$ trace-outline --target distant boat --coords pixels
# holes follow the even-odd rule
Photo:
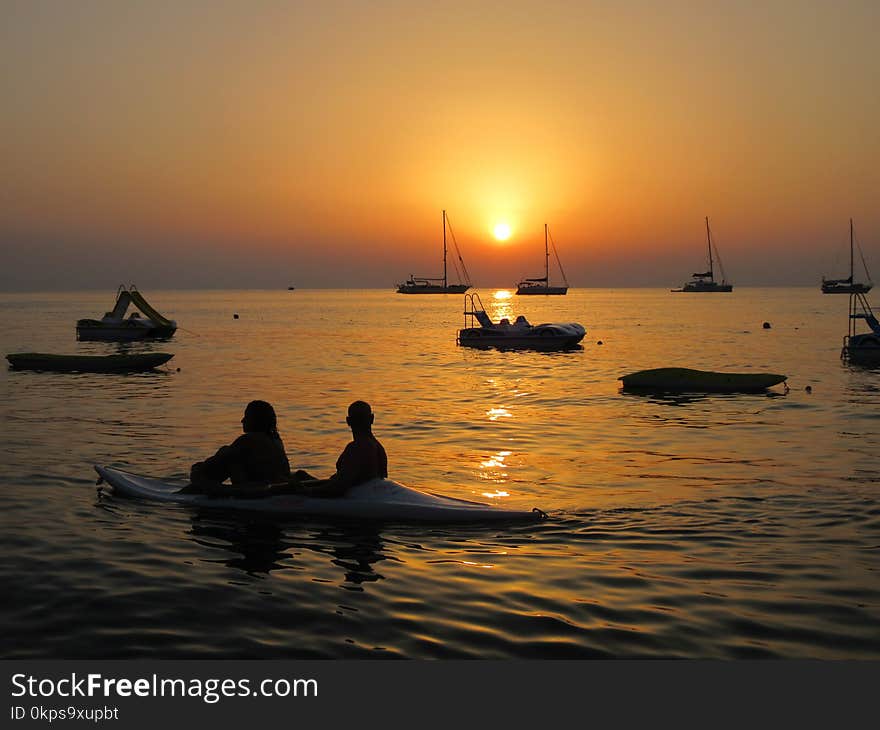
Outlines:
[[[874,314],[866,298],[862,292],[854,292],[850,294],[849,309],[849,321],[848,334],[844,337],[841,358],[856,364],[880,365],[880,323]],[[857,320],[864,320],[870,331],[861,333],[857,332]]]
[[[688,282],[680,289],[675,289],[670,291],[677,292],[732,292],[733,288],[731,284],[727,282],[724,272],[720,257],[717,253],[717,247],[714,246],[710,229],[708,217],[706,217],[707,246],[708,250],[709,270],[703,273],[696,273],[692,274],[693,280]],[[714,269],[713,248],[715,248],[715,256],[718,260],[718,264],[722,275],[722,280],[720,283],[715,281],[714,276]]]
[[[128,290],[123,284],[118,288],[114,308],[100,319],[79,319],[76,324],[77,340],[126,341],[155,338],[167,338],[172,336],[177,328],[177,322],[168,319],[159,313],[148,303],[133,284]],[[134,312],[125,320],[125,314],[131,304],[141,312]]]
[[[872,285],[865,261],[860,248],[860,254],[865,271],[867,282],[863,283],[854,282],[854,241],[853,222],[850,218],[850,273],[848,278],[835,280],[822,278],[822,282],[821,289],[823,293],[830,294],[854,294],[859,293],[864,294],[871,290]]]
[[[548,226],[545,222],[544,230],[545,234],[545,273],[544,277],[538,278],[528,278],[518,282],[516,294],[521,295],[566,295],[569,287],[554,243],[553,249],[565,286],[551,286],[549,276],[549,252],[548,241],[549,235]]]
[[[294,286],[290,286],[286,289],[289,291],[294,291],[295,289],[295,287]]]
[[[463,293],[471,288],[470,280],[453,233],[452,236],[458,260],[461,266],[461,271],[453,258],[453,265],[460,278],[463,276],[466,283],[449,284],[447,276],[447,229],[448,225],[446,211],[442,210],[443,228],[443,274],[442,278],[415,277],[411,275],[408,281],[398,285],[397,293],[406,294],[428,294]]]

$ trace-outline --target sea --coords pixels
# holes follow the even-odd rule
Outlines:
[[[113,305],[113,292],[0,293],[0,351],[69,353],[170,352],[175,357],[160,371],[138,374],[58,374],[0,369],[0,458],[3,619],[0,658],[490,658],[772,658],[879,659],[880,648],[880,370],[851,366],[839,358],[847,323],[847,297],[823,295],[816,288],[739,288],[730,294],[682,294],[663,289],[573,289],[564,297],[517,297],[507,290],[482,289],[479,293],[493,319],[523,314],[532,322],[580,322],[588,330],[580,350],[552,353],[466,349],[455,342],[464,321],[462,295],[402,296],[390,290],[147,291],[147,300],[181,327],[169,341],[128,344],[76,342],[75,320],[100,316]],[[359,520],[273,519],[120,498],[96,486],[95,464],[185,481],[191,465],[238,437],[243,407],[254,398],[273,403],[291,465],[326,477],[350,436],[344,420],[349,402],[366,399],[375,409],[375,433],[387,450],[391,478],[420,489],[510,507],[541,508],[549,518],[530,524],[430,525]],[[667,395],[622,393],[618,377],[637,370],[666,366],[786,374],[788,383],[759,394]]]

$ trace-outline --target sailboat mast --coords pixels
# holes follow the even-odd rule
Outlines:
[[[443,283],[444,291],[447,287],[447,249],[446,226],[446,212],[444,208],[442,212],[443,230]]]
[[[710,271],[710,279],[714,282],[714,274],[712,252],[711,243],[711,239],[708,216],[705,219],[706,224],[707,238],[707,243],[709,255]]]
[[[854,274],[853,251],[853,240],[854,236],[853,231],[853,221],[850,217],[850,284],[852,284],[854,280]]]
[[[548,288],[550,284],[549,277],[549,260],[548,237],[548,226],[545,222],[545,279],[546,285]]]

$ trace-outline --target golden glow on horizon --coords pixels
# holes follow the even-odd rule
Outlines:
[[[494,226],[493,233],[497,241],[505,241],[509,239],[511,235],[511,226],[505,222],[499,222]]]
[[[499,290],[494,293],[493,298],[496,300],[505,300],[509,299],[513,296],[511,291],[507,290]]]
[[[822,2],[791,24],[793,0],[755,9],[737,3],[719,25],[717,8],[681,3],[638,11],[609,4],[541,4],[541,37],[554,39],[553,53],[522,54],[536,36],[532,12],[487,13],[465,2],[461,13],[415,4],[355,5],[342,14],[331,4],[276,4],[271,12],[251,14],[242,3],[220,2],[208,13],[103,8],[102,3],[60,4],[48,15],[39,3],[21,3],[4,20],[9,42],[0,45],[3,67],[29,69],[0,80],[5,97],[16,99],[0,119],[5,174],[0,202],[0,225],[11,240],[46,241],[39,247],[17,246],[13,266],[1,267],[0,284],[53,288],[62,269],[67,286],[111,286],[116,277],[89,265],[110,250],[122,260],[148,248],[156,259],[175,257],[173,286],[280,286],[296,270],[299,284],[321,287],[387,286],[413,272],[437,275],[441,208],[447,209],[464,260],[478,285],[509,285],[541,270],[542,222],[552,220],[572,282],[619,286],[672,285],[701,260],[703,214],[716,220],[722,255],[734,281],[779,276],[804,283],[828,261],[828,238],[852,215],[867,240],[878,240],[876,147],[869,144],[880,114],[878,102],[850,103],[873,80],[876,3],[855,3],[844,13]],[[789,261],[796,250],[799,268],[778,266]],[[457,53],[442,55],[454,36]],[[61,28],[82,30],[58,40]]]

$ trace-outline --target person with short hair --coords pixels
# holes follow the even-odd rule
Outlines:
[[[346,421],[351,429],[353,439],[345,448],[336,463],[336,473],[327,480],[310,479],[308,474],[297,472],[296,493],[317,497],[338,497],[353,487],[375,478],[388,478],[387,453],[371,431],[375,417],[369,404],[359,400],[350,404]]]

